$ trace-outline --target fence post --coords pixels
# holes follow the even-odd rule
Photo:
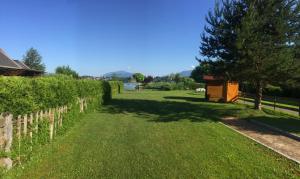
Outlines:
[[[39,112],[36,113],[35,124],[35,131],[37,135],[38,133],[38,128],[39,116]]]
[[[25,114],[23,118],[23,124],[24,122],[23,127],[23,131],[25,137],[27,134],[27,114]]]
[[[18,159],[20,165],[21,162],[21,132],[22,118],[20,114],[17,119],[17,130],[18,144]]]
[[[53,134],[54,122],[54,115],[51,111],[53,110],[49,109],[49,132],[50,130],[49,135],[50,135],[49,138],[50,136],[50,140],[51,142],[53,138]]]
[[[300,118],[300,99],[299,101],[299,105],[298,114]]]
[[[12,146],[13,130],[13,126],[12,122],[13,116],[12,114],[5,113],[0,116],[0,135],[1,133],[0,140],[0,151],[3,152],[10,152],[11,144]],[[0,167],[6,168],[7,169],[11,169],[12,167],[12,160],[8,157],[3,157],[5,158],[0,158]]]
[[[276,96],[274,96],[274,112],[276,109],[276,103],[277,101]]]
[[[33,131],[32,133],[33,129],[33,115],[31,112],[29,119],[29,130],[30,142],[31,146],[30,147],[30,151],[32,151],[32,147],[33,143],[32,139],[33,137]]]

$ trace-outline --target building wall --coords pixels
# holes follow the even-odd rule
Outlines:
[[[227,90],[226,102],[233,102],[237,100],[238,99],[239,87],[238,83],[236,82],[227,82],[227,88],[226,92]]]
[[[225,100],[224,99],[223,95],[224,87],[223,83],[212,82],[208,82],[210,83],[207,83],[207,97],[209,101],[213,101],[217,102]]]

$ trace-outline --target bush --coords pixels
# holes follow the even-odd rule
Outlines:
[[[146,84],[144,88],[147,89],[162,90],[166,91],[175,90],[193,90],[197,88],[200,88],[206,86],[202,83],[196,83],[193,81],[183,81],[181,82],[176,83],[174,82],[154,82]]]
[[[273,96],[277,96],[281,95],[282,91],[281,87],[278,86],[268,85],[264,88],[264,92],[269,95]]]
[[[124,85],[122,81],[109,81],[109,84],[112,90],[111,94],[112,92],[112,96],[113,95],[121,93],[124,89]]]
[[[54,75],[56,76],[51,76],[35,78],[13,77],[0,77],[0,101],[1,99],[0,108],[0,112],[9,112],[15,115],[19,115],[37,111],[38,110],[43,110],[51,108],[55,108],[59,106],[73,104],[78,98],[89,97],[97,98],[99,100],[99,104],[109,101],[111,97],[111,93],[115,94],[121,92],[122,88],[122,83],[118,82],[109,82],[108,86],[108,83],[103,81],[89,80],[77,80],[71,77],[63,75]]]
[[[80,113],[78,99],[83,98],[87,101],[88,105],[86,112],[95,110],[105,103],[109,102],[112,96],[112,93],[120,93],[123,88],[123,83],[119,82],[111,82],[91,80],[84,79],[80,80],[75,79],[69,76],[61,75],[53,75],[55,76],[50,76],[34,78],[16,77],[0,77],[0,113],[7,112],[14,114],[14,119],[15,121],[18,115],[23,115],[37,112],[41,110],[45,111],[51,109],[64,106],[68,106],[68,112],[63,114],[63,124],[61,128],[58,128],[54,131],[59,135],[64,134],[66,130],[75,124],[81,118],[84,113]],[[11,156],[14,160],[19,157],[19,160],[27,160],[31,153],[32,146],[37,145],[42,145],[49,142],[49,120],[45,120],[38,123],[38,135],[34,135],[31,141],[27,136],[22,136],[21,147],[19,147],[18,140],[13,140]],[[16,126],[14,126],[14,132],[13,136],[16,136]]]

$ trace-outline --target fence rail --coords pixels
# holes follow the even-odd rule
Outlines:
[[[12,114],[6,113],[0,114],[0,151],[2,155],[0,158],[0,167],[3,167],[9,169],[12,167],[13,162],[11,158],[12,157],[8,157],[11,152],[12,148],[17,151],[16,163],[21,163],[22,153],[22,149],[26,146],[28,151],[32,151],[34,145],[34,141],[40,137],[40,135],[48,135],[48,141],[51,142],[56,135],[59,129],[63,126],[65,113],[66,115],[71,108],[66,105],[55,108],[53,108],[43,111],[43,110],[33,113],[22,115],[18,115],[15,119]],[[79,113],[83,113],[87,109],[88,105],[88,99],[78,99],[78,109]],[[18,147],[13,146],[13,141],[17,146]]]
[[[300,115],[300,99],[292,98],[281,97],[273,96],[268,96],[264,95],[262,99],[262,103],[263,105],[273,109],[274,111],[278,110],[282,111],[283,110],[290,111],[294,113],[296,112],[298,115],[299,117]],[[255,97],[255,95],[250,93],[240,92],[239,95],[239,99],[245,103],[254,103]]]

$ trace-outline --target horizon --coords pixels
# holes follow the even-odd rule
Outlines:
[[[140,72],[146,75],[159,76],[190,70],[199,63],[194,58],[199,55],[200,38],[205,22],[205,15],[214,5],[214,1],[204,2],[193,0],[187,2],[166,0],[145,1],[129,0],[125,1],[119,0],[104,0],[98,1],[94,0],[87,2],[81,0],[73,1],[66,0],[60,1],[48,1],[28,0],[22,1],[13,0],[2,2],[0,9],[0,26],[5,27],[0,29],[2,37],[0,47],[14,59],[21,60],[26,51],[31,47],[37,49],[43,58],[47,72],[52,73],[57,66],[68,65],[82,75],[98,76],[115,71],[121,71]]]

